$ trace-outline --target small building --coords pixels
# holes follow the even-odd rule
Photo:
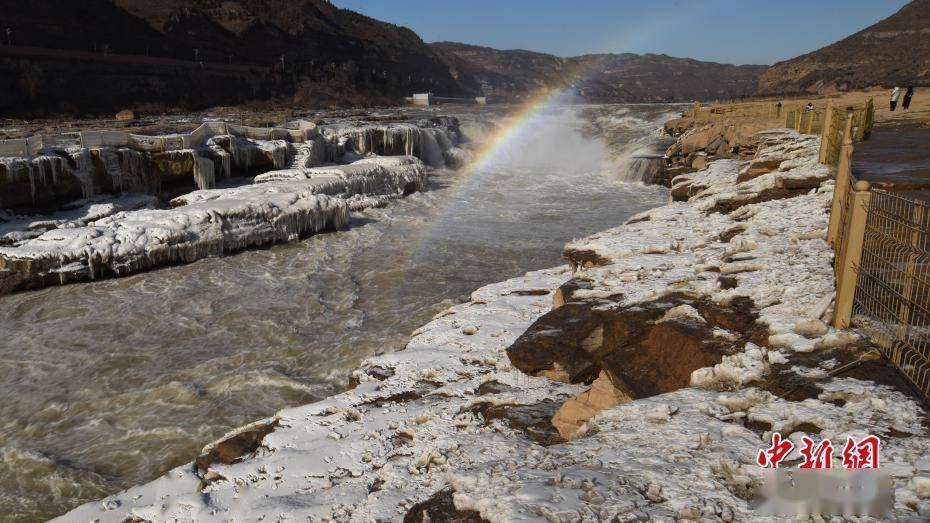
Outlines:
[[[427,106],[431,105],[432,97],[432,93],[414,93],[412,99],[413,105],[422,106]]]
[[[475,98],[475,102],[479,105],[486,105],[487,103],[487,97],[483,96],[480,96]]]

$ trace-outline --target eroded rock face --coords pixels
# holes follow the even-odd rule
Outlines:
[[[762,329],[756,325],[749,300],[736,300],[729,306],[723,307],[683,295],[672,295],[653,301],[628,307],[620,307],[609,300],[587,300],[569,301],[540,318],[506,350],[515,367],[531,375],[544,375],[573,383],[591,382],[602,370],[616,389],[632,398],[642,398],[687,387],[693,370],[718,364],[723,356],[735,353],[749,341],[760,341]],[[715,335],[715,328],[727,331],[731,334],[725,337]],[[694,314],[677,314],[684,305]]]
[[[773,127],[773,121],[766,119],[748,119],[702,123],[689,118],[683,118],[666,123],[666,132],[673,134],[681,134],[679,140],[665,151],[670,169],[704,169],[708,161],[721,158],[749,158],[754,155],[760,141],[757,132]]]

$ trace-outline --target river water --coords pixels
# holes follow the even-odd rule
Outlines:
[[[611,141],[646,141],[670,108],[642,106],[597,107],[597,111],[566,107],[546,111],[524,124],[492,159],[476,168],[436,172],[428,190],[380,208],[354,214],[351,230],[311,237],[303,241],[112,280],[40,290],[0,298],[0,509],[4,521],[36,521],[58,515],[74,506],[151,479],[195,457],[203,445],[240,426],[290,406],[312,402],[345,388],[349,371],[366,355],[402,349],[411,331],[476,288],[533,270],[560,264],[560,250],[567,240],[615,226],[634,213],[666,202],[666,190],[624,182],[603,141],[590,137],[588,115],[593,114],[612,126]],[[462,118],[493,117],[473,110]]]

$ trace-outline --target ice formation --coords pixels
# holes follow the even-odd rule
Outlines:
[[[439,492],[450,492],[456,510],[472,510],[488,521],[612,521],[675,520],[768,521],[753,511],[750,500],[763,475],[754,458],[772,430],[794,433],[796,427],[813,426],[832,439],[867,433],[883,435],[882,462],[895,484],[892,520],[924,520],[930,517],[930,438],[921,423],[927,414],[914,399],[889,386],[821,373],[816,395],[793,402],[760,388],[760,378],[775,370],[794,372],[793,358],[834,344],[844,333],[813,324],[829,316],[827,304],[833,291],[832,251],[823,238],[833,186],[816,163],[817,143],[787,130],[769,134],[758,155],[774,154],[774,148],[805,144],[784,171],[739,183],[741,163],[730,160],[713,161],[707,170],[687,175],[687,181],[700,188],[689,201],[673,203],[635,216],[627,224],[572,243],[565,250],[573,266],[539,271],[474,291],[470,301],[438,314],[432,322],[414,332],[404,351],[368,358],[354,374],[358,387],[317,403],[289,409],[235,432],[207,447],[198,462],[178,467],[152,482],[77,508],[59,521],[193,521],[274,520],[397,521]],[[767,348],[751,343],[718,365],[694,372],[692,386],[608,408],[587,422],[580,436],[568,442],[539,445],[522,419],[532,409],[580,394],[586,387],[518,373],[511,364],[505,349],[537,319],[551,309],[556,290],[572,277],[589,282],[572,296],[594,298],[610,295],[630,306],[676,292],[724,303],[737,297],[751,297],[771,342]],[[812,185],[810,189],[777,192],[779,180]],[[681,307],[663,321],[694,314]],[[770,427],[759,432],[747,420]]]
[[[443,122],[439,124],[424,121],[417,124],[409,123],[394,123],[384,124],[367,122],[359,124],[336,124],[323,126],[322,131],[326,138],[337,145],[340,151],[353,152],[361,155],[396,156],[401,155],[416,156],[432,167],[443,167],[447,163],[454,164],[460,155],[460,150],[456,147],[459,140],[456,122]]]
[[[150,153],[123,146],[82,147],[74,143],[51,145],[35,156],[0,159],[0,189],[7,185],[7,194],[30,192],[28,196],[18,197],[10,207],[28,212],[67,208],[69,200],[96,199],[100,194],[149,194],[164,199],[192,186],[198,190],[171,199],[172,209],[138,210],[138,206],[122,204],[141,197],[115,199],[108,213],[101,213],[99,206],[86,214],[96,219],[75,217],[73,211],[51,218],[11,217],[0,222],[0,293],[130,273],[161,265],[189,262],[207,256],[275,242],[288,241],[324,229],[345,227],[349,211],[382,204],[389,198],[409,194],[427,187],[427,168],[422,159],[437,167],[461,157],[454,118],[416,123],[383,124],[379,123],[333,124],[326,135],[306,133],[306,141],[249,139],[231,134],[214,134],[189,143],[192,148]],[[217,181],[260,169],[266,171],[255,178],[253,184],[216,190]],[[404,156],[377,156],[397,151]],[[333,163],[362,158],[350,164]],[[148,207],[154,198],[146,197]]]
[[[274,171],[255,177],[255,183],[265,183],[286,180],[308,180],[319,187],[319,192],[325,194],[407,194],[424,188],[427,180],[426,169],[422,161],[413,156],[368,157],[346,165],[335,165],[323,167],[297,168]]]
[[[141,192],[158,196],[168,187],[176,194],[180,188],[212,189],[217,181],[240,175],[251,175],[277,171],[301,170],[332,163],[344,163],[371,156],[413,155],[432,167],[456,166],[467,160],[467,153],[459,147],[458,120],[438,117],[413,123],[344,122],[328,124],[323,135],[317,132],[304,133],[305,141],[289,141],[281,139],[258,139],[228,134],[210,134],[185,142],[189,148],[154,152],[123,145],[103,145],[100,140],[89,142],[98,144],[85,147],[73,142],[46,137],[46,147],[30,156],[16,157],[0,157],[0,206],[26,212],[51,210],[71,201],[107,193]],[[287,132],[267,133],[253,130],[263,136],[283,136]],[[182,140],[182,135],[173,135],[175,139]]]
[[[156,209],[121,212],[79,227],[54,229],[12,247],[0,247],[0,291],[10,291],[127,274],[158,266],[189,262],[209,256],[271,243],[291,241],[304,235],[328,229],[340,229],[348,224],[348,209],[344,200],[315,193],[313,186],[304,182],[292,182],[285,184],[251,186],[219,194],[209,201],[197,202],[170,209]]]

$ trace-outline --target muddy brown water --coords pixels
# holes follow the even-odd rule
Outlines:
[[[909,195],[930,201],[930,128],[909,125],[876,127],[868,139],[855,145],[852,163],[854,176],[858,179],[890,185],[896,189],[909,191]]]
[[[368,355],[402,349],[411,331],[480,286],[560,263],[561,248],[568,240],[618,225],[632,214],[668,201],[665,189],[618,182],[617,173],[604,164],[605,145],[580,133],[583,120],[577,108],[548,111],[480,168],[436,173],[428,191],[353,216],[351,230],[315,236],[299,242],[121,278],[0,297],[0,513],[4,521],[37,521],[58,515],[77,505],[149,480],[194,458],[203,446],[230,430],[288,407],[311,402],[345,389],[349,371]],[[611,107],[631,141],[654,131],[668,107]]]

